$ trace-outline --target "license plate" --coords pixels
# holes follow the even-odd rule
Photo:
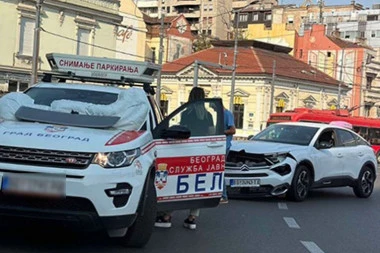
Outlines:
[[[53,175],[19,174],[4,174],[2,178],[2,192],[6,193],[37,196],[60,197],[64,197],[66,190],[66,184],[64,176],[57,175]]]
[[[230,184],[231,187],[256,187],[260,186],[260,179],[231,179]]]

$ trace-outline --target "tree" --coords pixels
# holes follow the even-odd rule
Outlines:
[[[211,43],[210,38],[208,35],[204,34],[198,34],[197,38],[194,40],[193,45],[193,51],[196,52],[206,49],[207,49],[211,47]]]

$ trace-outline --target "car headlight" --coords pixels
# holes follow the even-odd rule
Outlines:
[[[131,165],[136,158],[140,156],[141,152],[140,149],[133,149],[133,150],[104,153],[100,153],[96,154],[93,163],[97,164],[105,168],[116,168],[123,167]]]
[[[282,162],[288,157],[288,153],[277,153],[269,155],[266,158],[273,164],[281,163]]]

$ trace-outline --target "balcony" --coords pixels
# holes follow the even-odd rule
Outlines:
[[[199,18],[200,16],[200,10],[198,9],[199,10],[194,10],[191,8],[183,9],[183,8],[181,9],[176,11],[178,15],[179,14],[183,14],[186,18]]]
[[[140,8],[154,7],[158,8],[158,1],[156,0],[152,0],[154,1],[139,1],[137,2],[137,6]]]
[[[172,5],[175,6],[197,6],[201,5],[201,1],[199,0],[178,0],[177,2]]]

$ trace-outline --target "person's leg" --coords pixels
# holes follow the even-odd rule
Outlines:
[[[228,198],[226,186],[225,179],[223,176],[223,180],[222,182],[223,186],[222,197],[220,201],[220,203],[228,203]],[[226,154],[226,158],[227,158],[229,150],[228,148],[227,150]]]
[[[184,223],[184,227],[191,229],[196,229],[196,225],[195,221],[196,217],[198,217],[200,213],[200,209],[190,209],[190,211],[187,219],[185,219]]]
[[[170,211],[159,211],[161,212],[157,212],[156,220],[155,225],[155,227],[168,228],[170,228],[172,224],[171,221],[171,216],[172,212]]]

